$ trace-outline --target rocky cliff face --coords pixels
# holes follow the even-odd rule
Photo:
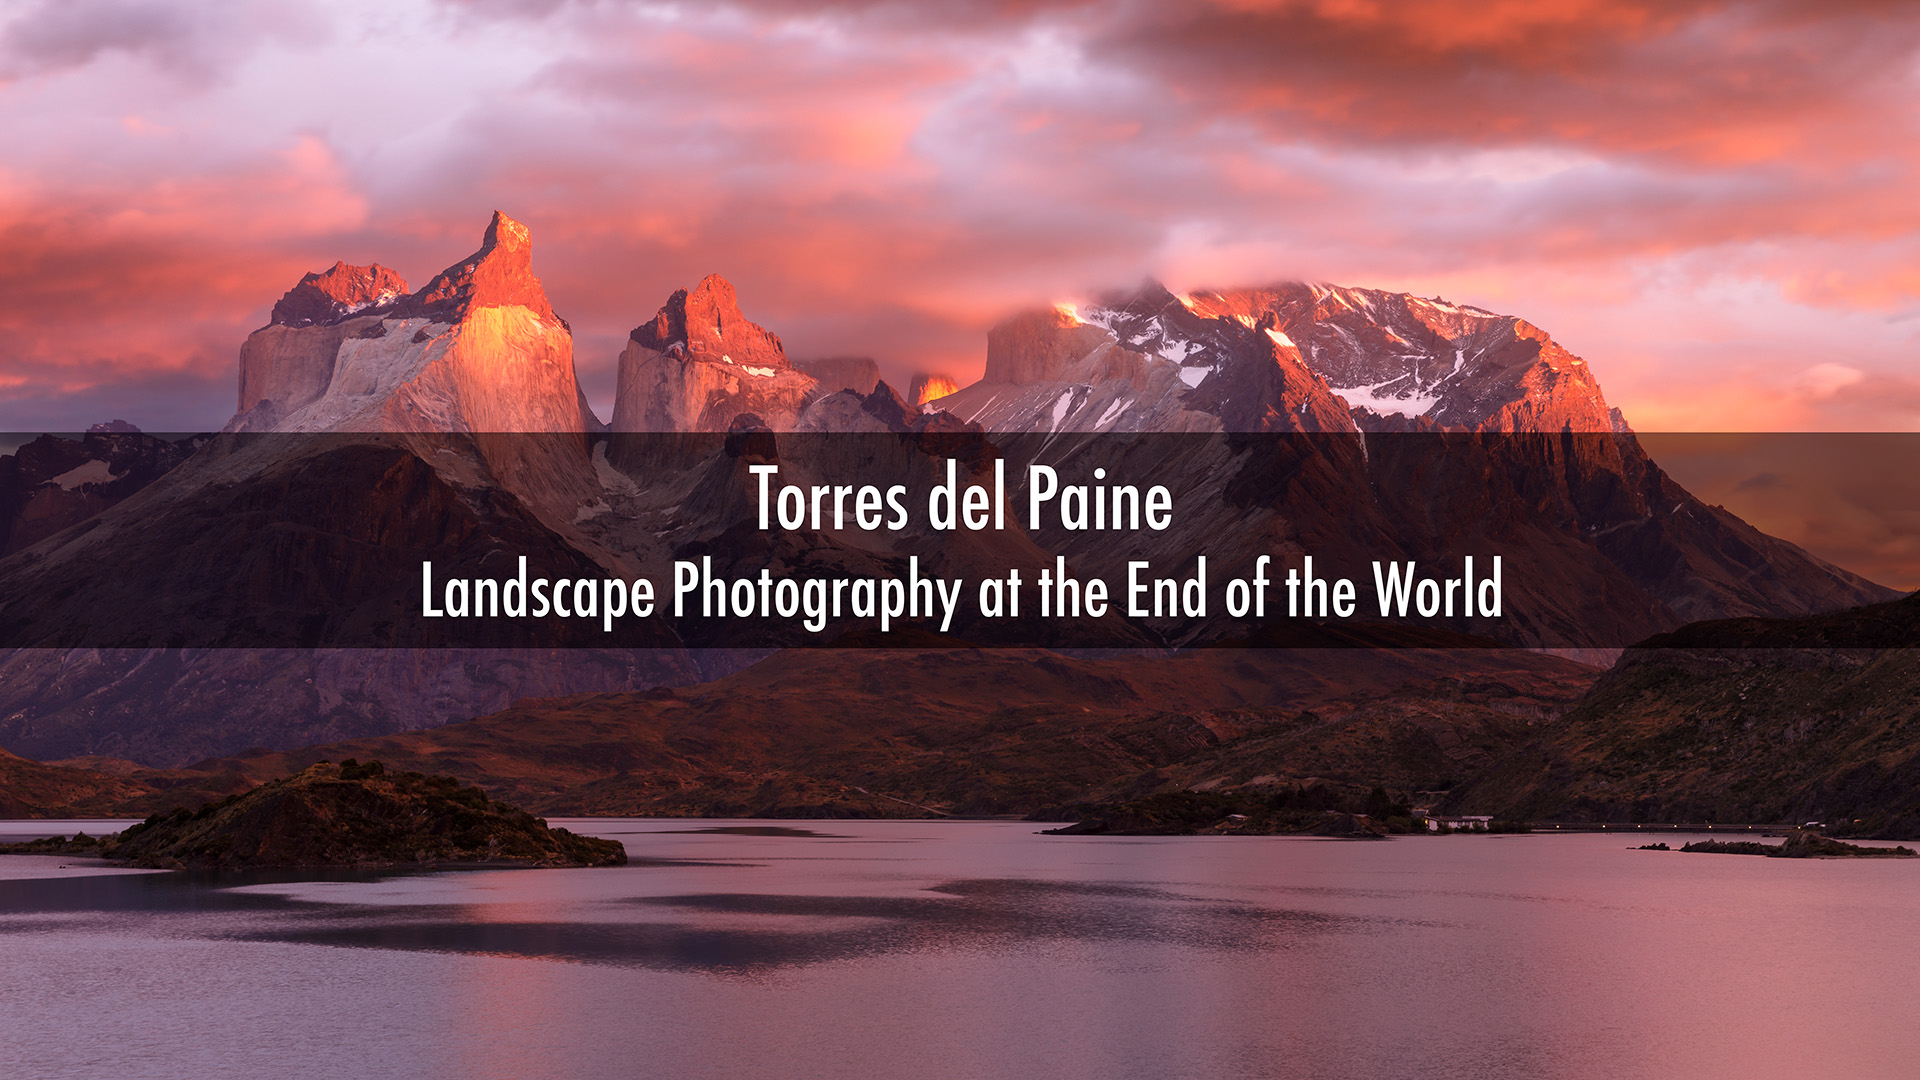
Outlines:
[[[181,463],[207,440],[204,436],[165,438],[146,434],[122,420],[96,426],[78,440],[45,434],[0,457],[0,557],[29,547],[126,499]]]
[[[794,367],[817,380],[821,393],[832,393],[841,390],[851,390],[863,395],[871,393],[881,379],[877,364],[871,357],[828,357],[794,361]]]
[[[732,285],[719,275],[710,275],[691,290],[677,290],[652,320],[634,329],[620,360],[612,429],[624,432],[725,432],[739,416],[750,414],[776,430],[789,429],[807,403],[819,394],[819,380],[789,363],[779,338],[742,316]]]
[[[349,338],[370,333],[408,292],[405,281],[394,271],[376,264],[355,267],[339,261],[328,271],[307,274],[275,304],[269,325],[249,336],[241,349],[238,412],[244,415],[268,402],[259,420],[265,421],[268,414],[284,416],[309,404],[326,392],[331,382],[340,345]]]
[[[1274,433],[1301,436],[1255,466],[1226,461],[1218,439],[1167,440],[1125,475],[1166,476],[1182,505],[1213,509],[1183,519],[1184,532],[1132,557],[1175,558],[1200,547],[1296,554],[1365,549],[1375,558],[1432,560],[1443,553],[1505,552],[1539,623],[1519,630],[1540,643],[1574,628],[1619,643],[1699,618],[1826,611],[1886,599],[1893,594],[1696,500],[1647,457],[1584,363],[1520,318],[1403,294],[1306,284],[1177,295],[1151,284],[1082,308],[1065,305],[1015,316],[991,330],[983,381],[940,400],[941,407],[992,432],[1011,458],[1042,451],[1060,460],[1097,433]],[[1045,538],[1045,543],[1093,566],[1120,557],[1105,540],[1081,534]]]
[[[417,293],[403,294],[404,282],[386,268],[337,265],[325,274],[310,274],[275,306],[274,322],[251,335],[243,349],[240,412],[228,425],[228,431],[507,432],[585,432],[599,428],[585,404],[574,373],[570,329],[555,313],[531,267],[532,243],[525,225],[496,212],[478,251],[443,271]]]
[[[960,385],[956,379],[946,374],[921,372],[916,374],[911,380],[906,398],[915,407],[923,406],[954,393],[960,389]]]
[[[522,224],[496,213],[479,249],[412,294],[391,270],[343,265],[306,277],[275,306],[274,322],[251,336],[242,352],[242,410],[219,439],[125,501],[83,507],[90,519],[0,567],[0,585],[21,617],[42,626],[93,627],[82,636],[128,648],[65,649],[78,638],[55,631],[0,657],[0,741],[47,758],[104,751],[163,765],[258,744],[290,745],[350,732],[398,731],[500,708],[524,693],[640,687],[695,677],[696,670],[670,633],[641,650],[533,648],[503,639],[498,648],[246,649],[251,631],[301,607],[317,629],[337,618],[415,624],[345,600],[403,560],[436,546],[482,560],[501,546],[594,575],[622,563],[574,526],[601,490],[588,439],[599,426],[584,403],[573,369],[571,336],[532,271],[530,235]],[[169,648],[169,628],[227,626],[199,640],[231,647],[195,650]],[[79,494],[116,493],[113,455],[101,451],[102,485],[76,484]],[[166,601],[146,590],[167,581]],[[122,632],[94,636],[114,619]]]
[[[561,527],[598,494],[584,436],[600,428],[576,382],[570,328],[554,311],[532,269],[532,241],[525,225],[496,212],[478,251],[444,270],[416,293],[404,294],[404,282],[385,268],[338,265],[324,274],[310,274],[275,306],[275,322],[251,335],[242,351],[241,410],[226,427],[228,432],[475,433],[478,470],[492,483],[512,492]],[[490,438],[501,433],[580,433],[578,441]]]
[[[1610,432],[1624,427],[1582,360],[1566,352],[1540,330],[1517,318],[1409,295],[1299,283],[1260,288],[1176,295],[1155,284],[1081,308],[1065,305],[1012,317],[989,332],[986,375],[942,405],[995,431],[1099,431],[1211,430],[1331,432],[1425,430]]]

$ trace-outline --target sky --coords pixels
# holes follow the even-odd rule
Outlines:
[[[1641,431],[1908,431],[1920,428],[1920,92],[1920,5],[1860,2],[1217,0],[1211,3],[563,2],[5,0],[0,13],[0,430],[72,429],[117,416],[154,431],[217,428],[234,410],[238,345],[301,274],[342,260],[393,266],[414,286],[473,250],[493,209],[533,229],[536,270],[576,334],[576,365],[598,413],[608,416],[619,346],[675,289],[718,271],[736,283],[746,315],[782,336],[791,356],[872,355],[901,384],[918,370],[978,377],[987,326],[1015,310],[1158,279],[1179,290],[1303,278],[1434,295],[1524,317],[1588,360],[1609,398]]]

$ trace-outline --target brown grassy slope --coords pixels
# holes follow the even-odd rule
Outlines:
[[[154,792],[150,786],[129,778],[106,773],[33,762],[0,749],[0,817],[21,818],[105,817],[122,815]]]
[[[394,767],[453,775],[539,814],[1018,814],[1127,781],[1316,706],[1393,693],[1441,675],[1584,686],[1593,671],[1554,657],[1504,650],[1209,650],[1176,657],[1072,658],[1045,651],[919,650],[789,650],[732,676],[695,687],[524,701],[498,714],[435,729],[206,762],[195,768],[265,780],[325,759],[377,758]]]
[[[1136,798],[1157,792],[1265,789],[1325,783],[1358,798],[1377,786],[1417,804],[1429,801],[1423,793],[1448,790],[1478,775],[1554,721],[1584,691],[1587,679],[1517,671],[1498,678],[1463,679],[1448,677],[1408,684],[1388,694],[1342,699],[1301,711],[1266,710],[1241,738],[1204,749],[1172,765],[1095,791],[1092,798]]]

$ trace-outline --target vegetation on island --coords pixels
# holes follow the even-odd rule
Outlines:
[[[293,775],[191,810],[178,807],[119,833],[101,837],[79,835],[4,846],[5,852],[89,855],[147,868],[237,869],[287,867],[475,864],[544,867],[622,865],[627,859],[621,843],[573,834],[450,777],[387,771],[379,761],[319,762]]]
[[[1870,847],[1847,843],[1829,838],[1812,829],[1799,829],[1790,834],[1782,844],[1767,844],[1754,841],[1730,841],[1706,840],[1689,843],[1680,848],[1681,852],[1754,855],[1779,858],[1909,858],[1917,855],[1913,849],[1905,847]]]

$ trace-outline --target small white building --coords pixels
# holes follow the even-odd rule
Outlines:
[[[1492,818],[1490,815],[1482,816],[1469,815],[1465,816],[1440,816],[1428,815],[1426,819],[1429,831],[1437,831],[1443,826],[1454,831],[1464,832],[1471,831],[1487,831]]]

